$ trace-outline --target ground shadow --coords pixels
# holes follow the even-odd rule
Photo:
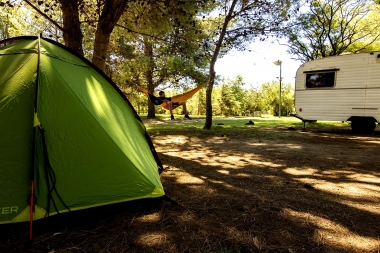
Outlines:
[[[0,225],[0,252],[107,252],[377,252],[380,248],[379,236],[380,210],[380,170],[377,157],[380,152],[380,135],[354,135],[346,130],[310,130],[303,132],[299,129],[277,128],[250,128],[255,134],[226,136],[206,134],[200,136],[172,135],[157,135],[152,138],[161,160],[166,168],[161,176],[166,194],[180,205],[161,199],[135,201],[57,215],[35,222],[35,241],[28,250],[24,247],[28,233],[28,223]]]

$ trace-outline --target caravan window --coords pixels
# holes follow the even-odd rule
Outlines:
[[[309,88],[318,88],[333,87],[335,84],[335,71],[330,71],[328,72],[305,72],[306,74],[306,87]]]

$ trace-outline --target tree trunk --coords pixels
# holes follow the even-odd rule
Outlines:
[[[95,35],[94,53],[92,61],[98,68],[104,71],[105,69],[108,48],[111,34],[114,28],[119,20],[125,9],[128,1],[120,0],[107,0],[104,5],[102,12],[100,16],[99,21]]]
[[[210,67],[208,84],[206,90],[206,118],[205,122],[204,129],[210,130],[212,125],[212,93],[215,77],[216,74],[214,70],[215,61],[210,63]]]
[[[205,124],[203,128],[204,129],[210,130],[212,125],[212,92],[216,74],[214,68],[215,70],[215,64],[219,54],[222,44],[223,41],[225,37],[228,25],[232,18],[232,15],[234,11],[236,4],[238,0],[233,0],[227,15],[224,20],[223,26],[220,32],[219,37],[212,56],[210,63],[209,78],[207,87],[206,92],[206,117]]]
[[[145,75],[145,79],[147,83],[147,89],[149,93],[153,94],[155,87],[156,87],[153,81],[154,60],[153,57],[153,47],[151,43],[145,38],[144,39],[144,56],[148,58],[149,58],[149,62],[148,67],[144,74]],[[148,99],[148,111],[147,118],[155,118],[155,107],[153,103]]]
[[[147,118],[149,119],[156,118],[155,113],[155,106],[149,99],[148,104],[148,111]]]
[[[66,46],[70,48],[79,54],[83,56],[84,55],[83,50],[82,44],[83,36],[80,26],[79,14],[78,10],[79,8],[77,0],[60,0],[61,8],[63,16],[63,35],[64,41]]]

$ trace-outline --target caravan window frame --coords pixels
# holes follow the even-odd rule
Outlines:
[[[304,71],[305,75],[305,87],[308,89],[314,89],[331,88],[335,87],[336,81],[336,74],[339,69],[326,69],[324,70],[323,70]],[[320,85],[321,84],[323,80],[318,82],[318,79],[316,84],[320,84],[318,85],[313,85],[313,83],[307,81],[309,80],[311,76],[317,76],[315,75],[320,75],[319,79],[327,79],[327,82],[323,82],[324,85]],[[334,76],[329,76],[329,75],[333,75]]]

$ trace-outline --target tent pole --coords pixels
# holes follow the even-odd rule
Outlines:
[[[36,146],[36,136],[37,128],[39,124],[37,116],[38,94],[39,71],[40,63],[40,40],[41,36],[39,33],[38,38],[38,57],[36,81],[35,89],[34,110],[33,136],[32,157],[32,168],[31,172],[30,191],[30,199],[29,197],[30,204],[29,202],[30,208],[30,231],[29,238],[31,242],[33,238],[33,219],[34,203],[35,199],[34,197],[35,191],[34,193],[35,188],[34,181],[35,168]]]

